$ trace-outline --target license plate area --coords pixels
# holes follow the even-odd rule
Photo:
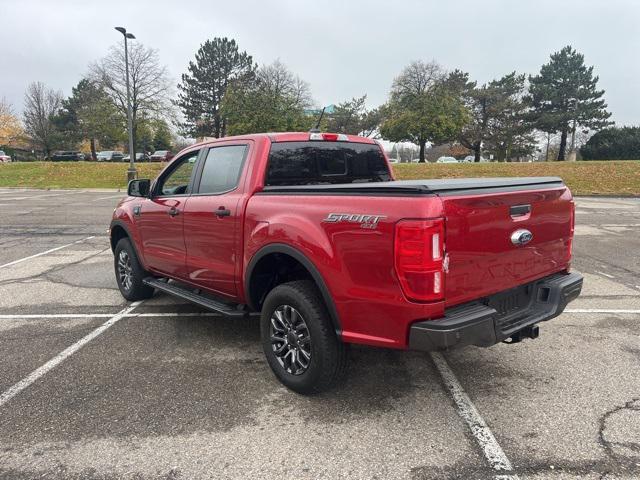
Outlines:
[[[485,300],[486,305],[496,310],[497,314],[496,323],[496,327],[503,335],[515,331],[526,323],[529,316],[534,297],[535,284],[527,284],[515,288],[492,296]]]

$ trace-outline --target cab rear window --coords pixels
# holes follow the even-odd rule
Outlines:
[[[374,144],[335,142],[307,141],[303,142],[281,142],[273,143],[271,147],[265,185],[271,186],[310,185],[373,182],[390,181],[391,177],[386,162],[379,146]]]

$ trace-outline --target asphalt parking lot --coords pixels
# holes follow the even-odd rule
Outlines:
[[[0,478],[97,479],[302,478],[439,479],[443,478],[598,479],[640,479],[640,199],[578,198],[574,268],[586,275],[583,295],[561,316],[541,326],[541,338],[512,346],[502,344],[489,349],[469,348],[440,355],[353,347],[348,381],[337,390],[316,397],[301,397],[286,390],[274,378],[261,354],[257,320],[225,320],[161,294],[132,308],[121,298],[115,283],[106,230],[118,192],[0,190]]]

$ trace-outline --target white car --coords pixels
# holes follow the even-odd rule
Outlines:
[[[6,155],[4,151],[0,150],[0,163],[8,163],[12,161],[11,157],[8,155]]]
[[[436,163],[459,163],[458,160],[453,157],[447,156],[443,156],[438,158]]]
[[[398,158],[389,158],[389,163],[393,164],[397,164],[401,162],[400,161]]]
[[[473,155],[469,155],[464,158],[463,162],[470,163],[476,162],[475,161],[475,156]],[[483,157],[480,157],[480,162],[487,162],[490,161]]]

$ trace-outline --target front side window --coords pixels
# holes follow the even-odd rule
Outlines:
[[[232,146],[226,146],[214,147],[209,150],[203,169],[198,193],[203,194],[214,194],[226,192],[232,190],[237,187],[242,169],[242,167],[247,149],[247,145],[234,145]]]
[[[162,179],[159,187],[157,191],[163,196],[178,195],[186,194],[190,181],[193,170],[195,166],[199,151],[194,151],[177,161],[178,165],[166,176]]]

